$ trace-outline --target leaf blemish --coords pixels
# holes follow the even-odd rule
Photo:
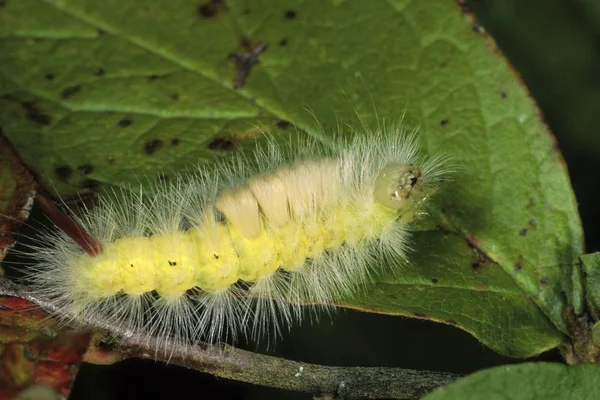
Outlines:
[[[215,138],[209,143],[208,148],[212,150],[222,150],[229,151],[234,149],[236,144],[233,138]]]
[[[0,0],[0,8],[5,8],[6,4],[6,0]]]
[[[105,71],[104,68],[101,67],[97,69],[94,73],[95,76],[100,77],[104,76],[105,75]]]
[[[432,277],[431,282],[435,284],[438,283],[438,279],[437,278],[433,278]]]
[[[222,11],[225,11],[224,2],[221,0],[209,0],[208,2],[202,3],[197,6],[197,11],[200,17],[205,18],[211,18],[215,16]]]
[[[537,228],[537,224],[535,219],[530,219],[529,221],[529,225],[532,229],[536,229]]]
[[[507,99],[507,93],[504,91],[503,90],[500,94],[501,98],[505,99],[506,97]]]
[[[282,129],[286,129],[291,125],[290,122],[283,120],[276,120],[275,125],[276,123],[276,126]]]
[[[56,76],[52,73],[49,73],[45,74],[45,79],[50,81],[54,79],[55,77]]]
[[[286,38],[284,38],[279,41],[279,45],[282,47],[285,47],[288,43],[288,39]]]
[[[260,54],[266,50],[268,46],[264,43],[260,44],[255,47],[252,46],[250,42],[244,42],[245,38],[241,38],[242,47],[249,49],[248,52],[238,53],[233,52],[229,54],[228,59],[236,65],[237,73],[233,81],[232,88],[235,90],[239,89],[243,87],[253,67],[260,62]]]
[[[150,155],[154,154],[157,151],[164,145],[163,141],[159,139],[154,139],[145,143],[145,152]]]
[[[73,172],[72,168],[68,165],[64,164],[65,165],[58,165],[54,167],[54,172],[58,180],[62,181],[63,182],[67,182],[71,176]]]
[[[130,126],[133,122],[131,119],[127,118],[123,118],[117,122],[117,125],[122,128],[124,128]]]
[[[24,102],[20,104],[25,108],[27,118],[36,123],[40,125],[49,125],[52,121],[51,117],[41,112],[34,102]]]
[[[541,285],[547,285],[549,282],[548,278],[544,277],[542,277],[539,281]]]
[[[449,122],[450,121],[447,117],[446,119],[442,119],[440,122],[440,126],[446,126]]]
[[[471,265],[471,267],[475,270],[477,270],[488,262],[492,261],[480,250],[476,246],[476,245],[470,242],[467,242],[468,245],[474,253],[475,259]]]
[[[427,317],[424,313],[415,312],[411,314],[413,315],[413,316],[417,318],[424,319],[428,318]]]
[[[66,88],[62,91],[60,95],[62,99],[68,99],[75,95],[76,94],[81,90],[81,85],[77,84],[79,85],[74,85]]]
[[[244,36],[242,36],[239,40],[240,46],[250,51],[252,50],[252,47],[250,39]]]
[[[181,140],[178,138],[175,138],[171,139],[171,144],[172,146],[176,146],[180,144]]]
[[[514,272],[519,272],[523,267],[523,265],[524,259],[522,255],[519,255],[517,262],[514,264],[513,268]]]
[[[175,93],[174,93],[170,96],[171,98],[171,99],[175,101],[179,100],[179,94]]]
[[[291,10],[291,9],[285,12],[285,18],[289,20],[293,20],[294,19],[297,17],[297,12],[295,10]]]
[[[527,228],[523,228],[519,231],[519,235],[525,237],[528,231],[528,229]]]

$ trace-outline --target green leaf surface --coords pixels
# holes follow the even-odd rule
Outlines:
[[[596,310],[598,312],[600,309],[600,251],[595,253],[587,254],[581,256],[582,266],[584,272],[586,287],[586,298]]]
[[[549,400],[575,400],[600,398],[600,367],[596,365],[578,365],[570,366],[554,363],[527,363],[525,364],[497,367],[478,372],[447,386],[439,389],[424,397],[423,400],[437,400],[456,399],[465,400],[474,399],[497,400],[536,400],[540,399]]]
[[[181,0],[146,2],[137,0],[6,0],[0,11],[0,125],[30,167],[64,197],[88,189],[136,182],[140,176],[161,179],[172,171],[181,171],[193,163],[206,162],[252,145],[260,134],[260,125],[282,138],[294,131],[286,122],[293,122],[301,133],[326,139],[337,128],[339,120],[359,128],[358,115],[368,126],[376,127],[376,116],[403,118],[407,126],[419,126],[426,151],[450,153],[460,170],[437,198],[439,212],[432,213],[433,224],[450,233],[450,237],[436,231],[415,235],[415,260],[400,277],[384,277],[368,294],[347,305],[373,311],[452,321],[498,351],[515,356],[528,356],[558,345],[566,329],[560,315],[569,304],[579,313],[583,308],[581,280],[574,265],[582,251],[582,235],[573,194],[558,150],[521,82],[486,35],[454,0],[431,2],[408,0],[361,2],[347,1],[213,1]],[[260,60],[247,72],[239,60]],[[306,107],[310,108],[326,133],[321,134]]]
[[[553,327],[551,323],[525,295],[512,278],[503,271],[497,264],[484,260],[478,252],[456,234],[436,232],[418,232],[412,241],[419,243],[418,250],[412,256],[410,265],[403,266],[400,274],[381,277],[364,298],[350,299],[343,304],[348,307],[433,320],[462,327],[501,354],[518,357],[527,357],[556,346],[562,337]]]

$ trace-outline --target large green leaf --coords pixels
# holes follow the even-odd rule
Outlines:
[[[457,399],[466,400],[475,399],[498,400],[536,400],[540,399],[549,400],[575,400],[600,398],[600,367],[596,365],[578,365],[572,366],[550,363],[529,363],[525,364],[497,367],[478,372],[443,388],[439,389],[424,397],[424,400],[434,400]]]
[[[561,316],[568,304],[582,311],[582,290],[578,270],[571,267],[581,253],[582,236],[574,199],[561,157],[525,89],[492,42],[454,0],[431,2],[410,0],[359,2],[355,1],[214,1],[180,0],[164,1],[108,0],[6,0],[0,11],[0,124],[32,170],[64,196],[102,184],[117,185],[138,180],[141,175],[160,178],[165,171],[180,171],[193,162],[210,162],[213,155],[228,155],[236,144],[247,148],[260,134],[256,124],[284,133],[290,120],[303,132],[325,139],[341,120],[359,128],[354,110],[368,126],[376,126],[375,108],[381,116],[404,118],[406,125],[419,125],[427,151],[451,153],[460,170],[437,198],[439,212],[432,212],[433,224],[450,233],[430,232],[415,236],[415,260],[400,277],[385,277],[365,296],[347,305],[373,311],[452,321],[498,351],[515,356],[528,356],[558,345],[566,329]],[[240,60],[250,60],[263,44],[267,45],[245,80],[240,79]],[[323,137],[305,107],[309,107],[326,130]]]

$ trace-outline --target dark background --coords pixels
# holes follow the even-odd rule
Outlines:
[[[600,140],[597,127],[600,122],[600,0],[473,0],[467,4],[523,77],[533,96],[537,100],[566,160],[578,202],[585,232],[588,252],[600,250],[599,204]],[[326,320],[319,326],[302,326],[278,342],[274,354],[301,361],[331,365],[364,366],[389,366],[466,373],[490,366],[524,361],[500,356],[487,349],[468,334],[452,327],[423,321],[368,314],[352,311],[343,311],[331,322]],[[156,399],[179,397],[234,399],[264,398],[311,399],[310,395],[296,394],[232,382],[182,368],[147,361],[130,360],[111,366],[83,365],[72,392],[72,399],[128,399],[133,398]],[[535,359],[560,361],[557,352],[549,352]]]

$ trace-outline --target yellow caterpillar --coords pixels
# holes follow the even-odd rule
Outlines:
[[[186,343],[224,340],[244,333],[259,337],[289,326],[300,317],[302,305],[309,305],[315,309],[332,307],[338,299],[354,295],[384,264],[395,266],[406,260],[409,223],[421,212],[424,204],[447,174],[444,157],[425,158],[420,152],[415,134],[406,134],[397,127],[391,127],[348,138],[338,137],[330,147],[311,139],[297,140],[283,147],[270,138],[266,147],[210,167],[198,167],[194,173],[182,176],[151,191],[123,191],[115,193],[120,200],[102,196],[99,205],[74,218],[98,251],[90,251],[60,229],[42,235],[30,253],[38,262],[26,270],[28,283],[34,292],[47,299],[74,325],[80,320],[100,319],[111,325],[129,327],[152,337],[169,338]]]

